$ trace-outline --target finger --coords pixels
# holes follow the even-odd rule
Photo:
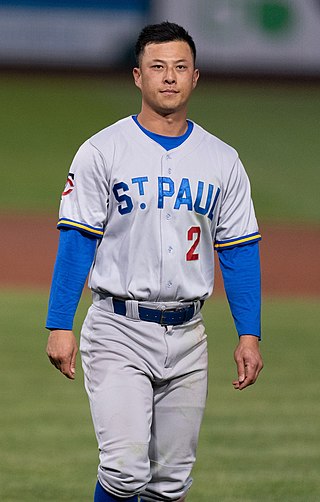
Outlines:
[[[71,374],[75,377],[76,367],[76,360],[77,350],[74,350],[71,360],[70,369]]]
[[[235,389],[239,389],[240,386],[243,381],[244,381],[245,377],[245,371],[244,362],[242,358],[235,355],[235,360],[237,367],[238,379],[233,381],[232,383]]]
[[[74,379],[75,373],[76,372],[71,370],[71,365],[68,360],[63,360],[55,358],[51,356],[48,356],[51,363],[56,368],[64,375],[68,378],[70,379]]]
[[[261,370],[263,369],[263,363],[261,358],[256,361],[257,362],[252,362],[252,364],[250,365],[252,368],[253,374],[254,372],[253,379],[254,383],[257,379]]]
[[[239,388],[240,383],[238,382],[240,381],[236,380],[232,382],[233,385],[236,390],[240,389]]]
[[[59,371],[60,369],[60,360],[58,360],[55,358],[49,355],[48,356],[48,357],[52,365],[55,366]]]
[[[256,369],[255,380],[256,381],[260,373],[263,368],[263,364],[264,363],[260,362],[257,367]]]
[[[60,367],[60,369],[61,373],[69,379],[73,379],[72,380],[75,378],[75,374],[74,373],[71,369],[71,364],[68,360],[68,362],[63,362]]]
[[[257,368],[256,365],[251,364],[246,362],[245,367],[246,380],[253,383],[255,380],[256,372]]]
[[[241,358],[236,361],[237,366],[238,378],[239,385],[240,384],[245,381],[246,373],[245,366],[244,362],[242,358]]]
[[[65,357],[61,364],[60,369],[60,370],[66,377],[70,379],[74,379],[75,377],[75,359],[77,351],[73,350],[71,354],[69,356]]]
[[[239,390],[241,390],[255,383],[256,380],[258,375],[258,370],[256,365],[248,364],[249,363],[245,364],[245,371],[246,375],[244,380],[245,381],[241,382],[240,381]]]

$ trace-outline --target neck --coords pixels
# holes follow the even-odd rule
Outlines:
[[[167,136],[171,136],[173,137],[182,135],[186,132],[187,128],[186,111],[181,112],[177,112],[164,115],[159,114],[155,112],[147,111],[142,107],[141,111],[138,116],[138,120],[141,125],[146,129],[157,134]]]

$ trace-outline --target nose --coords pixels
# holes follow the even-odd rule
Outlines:
[[[164,81],[165,79],[165,83],[172,84],[176,82],[176,78],[175,73],[173,68],[167,68],[167,72],[166,70]]]

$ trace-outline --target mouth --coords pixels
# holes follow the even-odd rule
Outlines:
[[[165,89],[159,92],[162,94],[169,95],[173,95],[178,93],[179,92],[173,89]]]

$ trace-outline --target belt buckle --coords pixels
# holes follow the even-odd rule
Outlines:
[[[162,308],[160,312],[161,312],[160,317],[159,324],[163,326],[166,326],[171,325],[164,321],[164,314],[167,313],[177,313],[182,312],[184,313],[184,317],[183,318],[179,324],[183,324],[185,322],[187,310],[186,307],[182,307],[172,308],[166,309],[165,307],[163,308]]]
[[[160,318],[159,323],[161,326],[165,326],[166,324],[165,325],[163,317],[165,310],[166,309],[161,309],[160,314]]]
[[[178,310],[174,308],[168,308],[164,307],[159,311],[161,312],[160,317],[159,324],[163,326],[167,326],[169,325],[166,321],[165,323],[164,316],[165,314],[171,312],[175,312]]]
[[[160,311],[160,317],[159,324],[162,326],[167,326],[167,324],[164,320],[164,315],[167,311],[168,312],[172,311],[172,309],[167,309],[164,307],[162,307]]]

